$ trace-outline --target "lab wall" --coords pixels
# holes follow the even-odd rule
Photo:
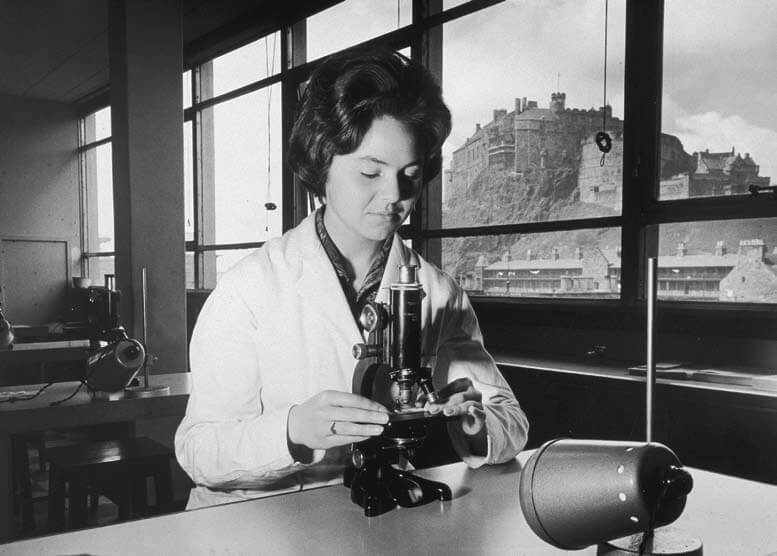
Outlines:
[[[0,238],[31,241],[14,242],[13,249],[2,250],[5,258],[0,262],[0,269],[6,268],[6,279],[11,280],[12,270],[36,258],[36,269],[46,287],[39,297],[33,291],[9,291],[18,287],[18,281],[6,284],[5,297],[46,300],[34,308],[35,316],[25,309],[23,315],[26,322],[32,316],[38,320],[44,321],[56,316],[65,308],[68,276],[79,275],[79,193],[77,149],[78,115],[73,105],[18,96],[0,95],[0,199]],[[53,242],[59,245],[56,258],[39,257],[39,247]],[[49,285],[61,280],[60,295],[50,295]],[[24,246],[33,250],[29,257],[25,257]],[[7,305],[12,306],[12,299],[6,299]],[[13,321],[14,315],[9,314],[8,318]]]

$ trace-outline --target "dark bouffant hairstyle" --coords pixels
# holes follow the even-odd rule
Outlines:
[[[333,156],[352,153],[358,148],[374,120],[386,116],[392,117],[407,127],[424,157],[424,184],[435,177],[441,170],[441,147],[451,130],[451,115],[443,100],[440,87],[432,76],[423,66],[394,51],[350,49],[329,57],[314,70],[303,96],[300,110],[291,134],[288,157],[290,167],[305,187],[319,198],[325,195],[324,189]]]

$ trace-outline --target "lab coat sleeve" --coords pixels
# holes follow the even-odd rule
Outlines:
[[[175,445],[178,461],[196,484],[215,489],[260,489],[290,482],[280,480],[305,466],[293,460],[287,445],[287,419],[292,403],[265,413],[262,402],[261,359],[256,339],[256,318],[240,291],[239,283],[227,273],[207,300],[199,316],[190,344],[190,363],[193,385],[185,416],[176,432]],[[323,451],[315,451],[314,462],[323,458]]]
[[[470,378],[475,388],[481,392],[486,421],[488,450],[485,458],[470,453],[465,435],[458,420],[449,423],[448,428],[452,443],[460,457],[471,467],[475,468],[487,463],[502,463],[515,457],[525,446],[528,434],[528,421],[514,394],[484,346],[482,336],[476,316],[466,293],[456,286],[452,286],[455,294],[450,296],[443,315],[434,371],[434,381],[438,388],[459,378]]]

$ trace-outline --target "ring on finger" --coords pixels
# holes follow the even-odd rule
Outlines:
[[[332,421],[332,422],[329,428],[330,434],[334,436],[335,435],[337,435],[336,426],[336,421]]]

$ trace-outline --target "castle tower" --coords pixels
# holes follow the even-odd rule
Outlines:
[[[551,99],[549,107],[552,112],[557,115],[561,114],[565,109],[565,104],[566,94],[562,92],[551,93]]]

